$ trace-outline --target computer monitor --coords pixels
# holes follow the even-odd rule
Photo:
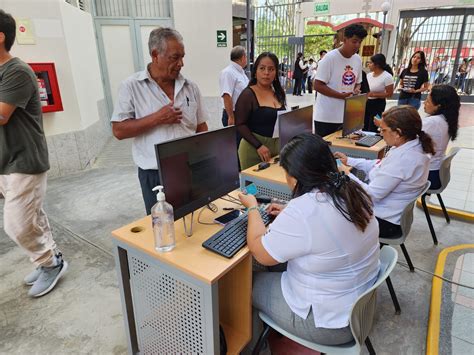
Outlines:
[[[240,187],[236,140],[236,126],[231,126],[222,129],[206,132],[183,138],[168,141],[155,145],[156,154],[160,179],[166,195],[166,200],[174,207],[174,219],[176,220],[188,214],[218,198]]]
[[[354,132],[362,129],[364,125],[364,121],[365,113],[367,98],[367,94],[363,94],[359,95],[356,95],[345,98],[344,114],[343,123],[342,135],[347,136]]]
[[[301,133],[308,132],[312,132],[313,120],[313,106],[311,105],[306,107],[293,110],[279,115],[279,128],[280,150],[281,151],[291,138]]]

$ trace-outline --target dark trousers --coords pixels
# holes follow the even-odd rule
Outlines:
[[[386,105],[386,99],[368,99],[367,101],[364,122],[364,126],[363,131],[378,132],[378,127],[373,123],[374,118],[377,114],[381,117],[385,109]]]
[[[343,124],[337,123],[331,123],[314,121],[314,123],[315,133],[319,135],[324,138],[324,137],[333,133],[341,129],[342,125]]]
[[[310,77],[308,77],[307,80],[308,93],[312,94],[312,78]]]
[[[142,192],[143,199],[145,204],[146,212],[147,216],[151,214],[151,209],[157,201],[156,197],[157,193],[151,190],[156,186],[161,185],[160,177],[158,170],[151,169],[149,170],[144,170],[138,167],[138,176]],[[166,190],[163,191],[166,193]]]
[[[430,170],[429,173],[428,179],[430,182],[430,190],[436,190],[442,187],[440,186],[442,185],[440,179],[439,170]]]
[[[293,95],[301,95],[302,78],[297,78],[293,79],[295,80],[293,91]]]
[[[379,237],[384,238],[389,238],[391,239],[400,237],[402,234],[401,226],[392,223],[383,219],[376,217],[379,224]]]

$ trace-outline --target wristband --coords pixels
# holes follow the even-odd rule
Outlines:
[[[259,207],[257,206],[253,206],[247,209],[247,213],[251,212],[253,210],[259,210]]]

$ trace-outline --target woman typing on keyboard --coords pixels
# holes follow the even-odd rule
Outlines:
[[[253,256],[262,265],[271,266],[287,262],[287,269],[283,272],[255,272],[253,280],[253,306],[268,315],[284,329],[302,338],[324,344],[342,344],[353,340],[348,321],[351,308],[357,297],[373,285],[378,275],[379,262],[378,228],[372,209],[372,204],[368,195],[360,186],[338,171],[336,162],[326,142],[321,137],[308,133],[295,136],[281,151],[281,165],[286,173],[288,185],[293,192],[293,199],[285,206],[272,204],[267,211],[276,216],[274,222],[266,229],[258,211],[257,202],[253,195],[240,195],[240,200],[248,209],[248,221],[247,244]],[[259,333],[254,326],[254,340]]]
[[[334,154],[344,164],[339,168],[346,172],[354,180],[359,182],[371,197],[374,203],[374,211],[379,223],[380,237],[387,238],[398,238],[402,232],[400,224],[401,216],[404,208],[420,194],[424,187],[428,177],[430,158],[429,154],[435,154],[431,137],[422,130],[422,121],[416,109],[407,105],[393,107],[384,113],[380,125],[380,132],[386,142],[391,148],[385,157],[381,160],[370,160],[354,158],[349,158],[343,154],[338,152]],[[352,166],[365,172],[368,177],[368,182],[362,182],[352,174],[347,166]]]

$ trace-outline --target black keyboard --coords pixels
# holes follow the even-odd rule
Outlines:
[[[379,142],[382,138],[381,136],[375,135],[366,135],[354,143],[358,146],[371,147]]]
[[[225,227],[201,244],[205,248],[225,257],[230,258],[234,256],[238,251],[246,245],[247,227],[247,214],[244,214],[225,225]],[[274,217],[261,210],[260,211],[264,224],[268,225]]]

